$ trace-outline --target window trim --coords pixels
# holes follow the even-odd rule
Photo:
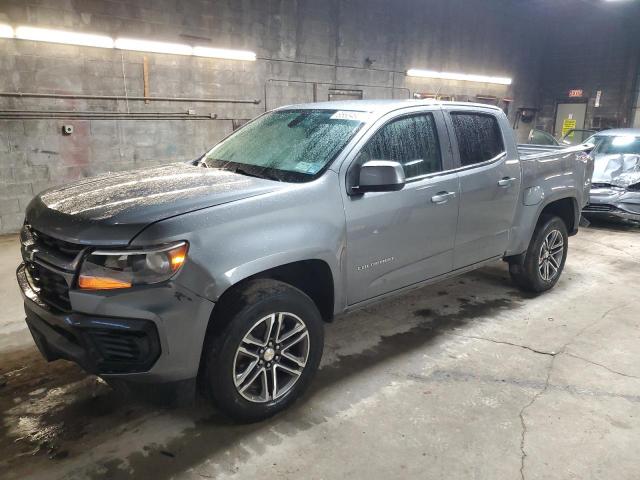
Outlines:
[[[450,140],[454,153],[454,163],[458,166],[451,172],[459,172],[464,171],[497,163],[508,157],[509,153],[505,136],[499,117],[494,111],[476,108],[467,110],[465,109],[448,109],[444,110],[446,119],[446,124],[449,131]],[[473,114],[493,117],[499,129],[503,145],[503,151],[499,154],[492,158],[487,160],[469,165],[463,165],[461,160],[460,149],[452,116],[454,114]]]
[[[471,165],[462,166],[450,171],[453,172],[461,172],[469,170],[476,168],[494,164],[494,163],[498,163],[507,157],[507,152],[505,151],[493,158],[480,163],[476,163]]]
[[[422,111],[418,111],[403,113],[388,119],[378,127],[373,126],[375,129],[369,137],[364,142],[362,146],[358,148],[348,169],[349,170],[354,167],[354,163],[361,152],[378,133],[389,124],[408,118],[419,116],[431,116],[437,140],[437,146],[439,153],[441,170],[406,178],[406,183],[413,182],[428,177],[451,171],[452,170],[445,170],[445,158],[443,149],[441,136],[438,127],[438,120],[434,112],[439,110],[424,110]],[[404,164],[402,164],[404,169]]]

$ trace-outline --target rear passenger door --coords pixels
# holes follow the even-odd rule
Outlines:
[[[470,109],[458,108],[450,110],[447,120],[452,133],[451,138],[458,161],[460,185],[460,199],[458,223],[454,251],[454,268],[458,269],[494,257],[503,255],[507,246],[520,190],[521,172],[518,154],[513,140],[505,138],[503,132],[511,132],[510,127],[505,116],[492,109],[478,111],[478,106]]]
[[[354,150],[352,160],[347,162],[345,197],[344,203],[346,216],[347,238],[346,266],[348,303],[351,305],[451,271],[453,261],[453,245],[457,223],[458,207],[458,179],[455,173],[443,114],[440,110],[428,111],[417,111],[390,114],[362,138]],[[372,192],[356,195],[347,193],[350,185],[357,185],[359,166],[370,160],[392,160],[403,164],[407,185],[400,191]]]

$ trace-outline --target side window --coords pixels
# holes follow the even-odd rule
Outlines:
[[[368,142],[361,151],[357,162],[361,164],[369,160],[395,160],[403,165],[407,179],[442,170],[442,161],[435,121],[432,114],[419,114],[394,120],[382,127]]]
[[[466,166],[484,162],[497,157],[505,151],[501,130],[496,117],[486,114],[474,113],[452,112],[451,116],[458,144],[462,166]]]

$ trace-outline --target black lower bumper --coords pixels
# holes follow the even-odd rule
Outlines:
[[[144,320],[103,318],[72,314],[64,316],[64,326],[59,322],[50,322],[34,311],[29,304],[25,302],[26,322],[38,348],[47,361],[66,359],[78,364],[89,373],[104,374],[138,373],[148,371],[160,355],[160,346],[156,329],[152,322]]]
[[[89,373],[98,374],[117,374],[146,372],[151,368],[159,357],[161,352],[159,337],[156,325],[149,320],[105,317],[58,311],[39,301],[30,291],[29,285],[23,285],[21,281],[26,281],[19,268],[17,277],[24,294],[26,322],[38,348],[47,361],[66,359],[76,363]]]

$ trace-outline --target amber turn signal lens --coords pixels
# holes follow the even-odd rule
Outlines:
[[[168,253],[170,260],[171,270],[174,272],[178,270],[183,264],[186,258],[188,247],[186,243],[177,248],[169,251]]]
[[[78,286],[82,289],[97,290],[105,290],[125,288],[129,288],[133,285],[130,282],[122,281],[116,279],[104,277],[97,277],[80,275],[78,282]]]

